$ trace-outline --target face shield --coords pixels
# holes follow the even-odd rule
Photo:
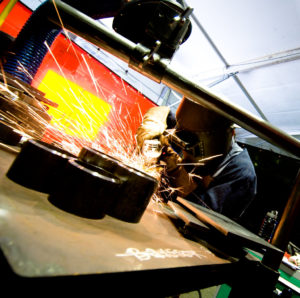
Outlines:
[[[230,150],[232,142],[233,130],[231,121],[209,109],[184,97],[181,102],[176,112],[176,121],[177,123],[175,131],[175,135],[173,139],[175,144],[180,147],[183,153],[183,157],[186,162],[201,162],[201,160],[206,160],[218,156],[225,156]]]

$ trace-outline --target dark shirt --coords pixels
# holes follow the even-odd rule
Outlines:
[[[247,149],[246,149],[231,157],[225,167],[219,174],[214,177],[212,181],[205,190],[201,185],[192,193],[187,198],[187,199],[209,208],[226,216],[234,220],[239,220],[255,196],[257,188],[257,180],[254,167],[248,153]]]

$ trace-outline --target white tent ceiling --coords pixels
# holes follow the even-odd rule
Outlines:
[[[189,39],[181,46],[172,59],[171,64],[178,72],[221,94],[225,95],[230,101],[244,108],[299,139],[300,132],[300,0],[225,0],[185,0],[186,4],[193,9],[192,19],[192,33]],[[171,90],[166,90],[166,86],[155,83],[130,69],[127,65],[117,59],[76,37],[75,41],[116,73],[158,104],[170,104],[175,108],[180,96]],[[243,131],[242,138],[249,140],[262,147],[264,142]],[[41,1],[21,1],[34,9]],[[99,20],[111,28],[111,19]]]
[[[227,1],[215,0],[206,1],[198,0],[187,0],[188,4],[194,9],[193,22],[193,32],[190,39],[182,45],[172,62],[174,66],[179,68],[187,75],[208,86],[229,75],[228,79],[213,86],[212,89],[224,94],[233,102],[266,119],[273,124],[292,134],[300,134],[300,1],[296,0],[287,1],[281,0],[248,0],[244,1],[232,0]]]

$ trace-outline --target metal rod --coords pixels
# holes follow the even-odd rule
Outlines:
[[[236,75],[236,73],[231,73],[227,74],[223,76],[215,81],[207,85],[210,89],[211,88],[228,79],[231,78],[231,77]]]
[[[297,49],[293,49],[282,52],[271,54],[267,56],[248,61],[241,62],[234,65],[230,65],[226,70],[225,73],[238,72],[238,73],[247,72],[257,69],[265,67],[293,61],[298,60],[300,59],[300,52],[298,47]],[[224,72],[222,72],[222,75],[224,75]]]
[[[296,181],[288,201],[286,205],[278,226],[275,232],[274,236],[272,240],[272,244],[281,249],[285,250],[288,244],[293,227],[296,220],[299,214],[300,206],[300,170],[297,176]]]
[[[215,80],[220,77],[229,76],[233,73],[239,73],[239,74],[266,67],[298,60],[300,59],[300,51],[298,47],[297,49],[293,49],[282,52],[271,54],[267,56],[246,61],[243,61],[236,64],[230,65],[225,69],[213,71],[209,76],[203,76],[196,75],[194,78],[199,81],[200,80]]]
[[[262,262],[265,265],[276,270],[278,269],[282,261],[282,259],[288,245],[297,218],[298,218],[300,207],[300,169],[296,178],[296,183],[295,183],[288,201],[286,205],[275,233],[271,243],[282,251],[281,254],[275,251],[267,250],[263,257]]]
[[[268,120],[265,115],[260,108],[256,103],[255,101],[246,89],[236,74],[235,76],[234,74],[233,78],[240,88],[245,95],[253,106],[260,116],[266,121],[268,121]]]

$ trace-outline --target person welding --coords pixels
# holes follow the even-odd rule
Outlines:
[[[161,179],[167,180],[172,189],[176,189],[176,196],[180,196],[220,213],[238,222],[255,196],[257,187],[257,179],[254,167],[247,150],[240,147],[237,143],[235,137],[234,124],[226,118],[183,96],[174,116],[168,107],[164,106],[153,107],[146,112],[136,134],[137,144],[142,153],[148,140],[158,140],[163,148],[160,156],[157,162],[165,167]],[[174,200],[174,196],[163,196],[165,200]]]

